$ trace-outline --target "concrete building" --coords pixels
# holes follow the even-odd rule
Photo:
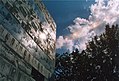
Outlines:
[[[55,23],[45,7],[41,1],[37,0],[0,0],[0,81],[48,81],[50,77],[51,77],[55,67],[55,51],[56,33],[56,27]]]

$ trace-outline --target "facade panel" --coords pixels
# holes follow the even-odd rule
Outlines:
[[[40,73],[44,78],[43,80],[47,81],[49,77],[50,78],[52,73],[53,73],[55,65],[55,52],[56,32],[56,26],[52,18],[45,7],[41,1],[33,0],[1,0],[0,3],[0,58],[3,58],[3,60],[0,60],[0,69],[1,75],[5,76],[4,80],[5,79],[9,79],[5,77],[7,73],[10,77],[8,78],[14,81],[37,81],[36,79],[32,77],[32,70],[34,69]],[[13,66],[15,70],[12,71],[15,73],[12,73],[14,78],[11,78],[12,75],[8,74],[12,72],[11,68],[13,68]],[[2,66],[1,62],[4,61],[4,58],[8,63],[9,64],[5,63]],[[7,69],[6,70],[5,72],[3,68],[3,67]]]

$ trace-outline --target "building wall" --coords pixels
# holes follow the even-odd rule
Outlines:
[[[1,0],[0,3],[0,51],[0,69],[0,81],[37,81],[38,76],[35,77],[34,72],[38,75],[41,76],[43,81],[47,81],[51,76],[54,70],[55,64],[55,52],[56,32],[56,26],[52,18],[40,0],[38,3],[38,0]],[[12,69],[13,71],[14,73],[12,73]],[[33,70],[34,68],[35,70],[35,71]]]

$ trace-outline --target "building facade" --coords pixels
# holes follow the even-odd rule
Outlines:
[[[51,77],[55,67],[55,52],[56,34],[56,27],[55,23],[45,7],[41,1],[37,0],[0,0],[0,81],[48,81],[50,77]]]

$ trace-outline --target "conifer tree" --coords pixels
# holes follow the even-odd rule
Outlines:
[[[111,27],[108,25],[106,25],[105,32],[99,36],[94,36],[92,39],[92,41],[89,41],[87,44],[86,50],[83,50],[80,54],[79,51],[77,49],[70,54],[66,53],[63,54],[58,57],[56,62],[55,79],[57,81],[119,81],[119,30],[118,25],[112,25],[112,27]]]

